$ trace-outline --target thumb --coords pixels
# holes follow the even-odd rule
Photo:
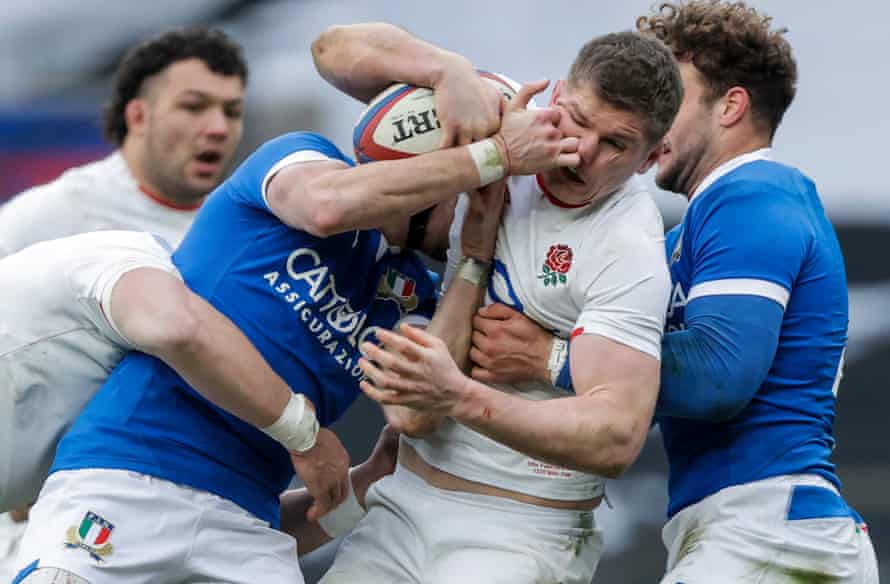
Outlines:
[[[523,85],[520,89],[517,95],[510,103],[510,110],[515,111],[526,109],[529,103],[534,96],[546,89],[549,84],[549,80],[545,79],[539,81],[531,82]]]

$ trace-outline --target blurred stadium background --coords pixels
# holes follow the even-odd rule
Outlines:
[[[444,2],[333,0],[300,1],[198,0],[154,0],[150,2],[109,2],[105,0],[1,0],[0,5],[0,202],[28,186],[52,179],[69,166],[95,159],[111,149],[100,137],[100,113],[116,63],[132,42],[170,26],[200,23],[220,26],[244,45],[251,69],[242,157],[271,136],[295,129],[317,129],[349,152],[352,126],[362,107],[325,84],[314,72],[308,49],[310,41],[328,24],[387,19],[443,46],[463,52],[483,68],[500,71],[520,80],[562,77],[580,45],[595,34],[632,27],[635,16],[649,9],[649,0],[607,1],[451,0]],[[890,440],[883,432],[890,408],[890,193],[886,179],[886,146],[890,123],[885,104],[890,82],[885,54],[890,5],[886,0],[861,0],[845,3],[752,0],[752,4],[771,12],[777,23],[789,27],[800,70],[799,92],[776,138],[776,158],[799,166],[816,180],[845,252],[850,285],[851,319],[847,370],[839,393],[836,461],[848,500],[867,518],[884,574],[890,574]],[[598,510],[598,520],[606,532],[607,552],[595,582],[656,583],[665,558],[659,534],[665,511],[665,460],[655,431],[629,474],[609,486],[612,507]],[[365,457],[382,420],[375,406],[361,400],[336,427],[357,462]],[[686,203],[675,195],[656,193],[668,227],[679,221]],[[319,558],[306,562],[310,580]]]

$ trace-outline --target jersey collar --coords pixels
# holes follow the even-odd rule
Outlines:
[[[751,162],[762,160],[772,160],[772,149],[768,147],[743,154],[732,159],[722,164],[708,174],[695,190],[690,198],[690,202],[703,192],[721,177],[742,166]]]

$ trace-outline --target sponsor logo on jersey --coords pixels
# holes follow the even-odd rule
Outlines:
[[[542,269],[542,273],[538,274],[538,279],[542,280],[545,287],[561,285],[567,285],[567,274],[572,267],[573,253],[570,247],[564,244],[556,244],[549,247]]]
[[[392,298],[396,300],[402,308],[408,311],[412,311],[416,309],[418,305],[418,299],[416,293],[416,281],[391,268],[388,268],[378,287],[378,296],[386,298]]]
[[[71,549],[82,549],[88,552],[94,561],[101,562],[112,553],[113,547],[109,540],[114,529],[114,525],[99,515],[91,511],[87,511],[79,525],[69,527],[66,534],[65,547]]]
[[[683,239],[683,233],[681,232],[678,238],[673,251],[671,255],[670,264],[672,264],[679,260],[681,256]]]

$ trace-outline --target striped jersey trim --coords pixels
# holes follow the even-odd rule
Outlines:
[[[694,285],[690,290],[687,298],[687,302],[700,297],[718,295],[751,295],[764,297],[773,300],[782,306],[783,310],[786,308],[790,294],[784,287],[769,281],[756,279],[738,278],[715,280]]]

